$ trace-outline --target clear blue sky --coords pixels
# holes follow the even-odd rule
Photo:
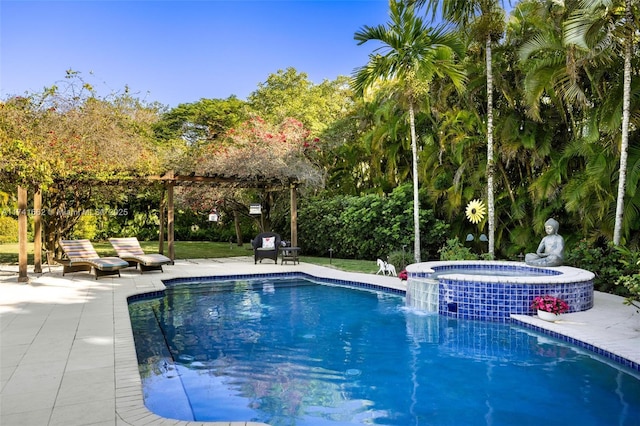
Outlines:
[[[221,1],[58,1],[0,0],[0,98],[38,91],[63,79],[68,68],[78,71],[104,95],[124,90],[126,84],[137,97],[149,101],[156,101],[172,107],[204,98],[226,98],[232,95],[244,99],[272,74],[290,67],[307,74],[315,84],[342,75],[351,75],[354,68],[365,64],[375,45],[357,46],[352,35],[364,25],[385,24],[388,20],[388,0],[258,1],[233,0]]]

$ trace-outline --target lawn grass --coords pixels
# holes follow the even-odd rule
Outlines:
[[[191,241],[175,241],[175,259],[220,258],[242,256],[253,256],[253,252],[250,244],[245,244],[241,247],[227,243],[219,242]],[[378,269],[375,261],[318,257],[300,255],[301,261],[313,264],[330,267],[350,272],[375,273]],[[13,243],[0,244],[0,264],[18,264],[18,243]],[[109,242],[93,242],[94,247],[100,256],[115,256],[115,252]],[[140,243],[144,251],[148,253],[158,252],[158,241],[141,241]],[[28,264],[33,265],[33,243],[28,243]],[[164,252],[165,256],[168,250],[165,242]],[[43,255],[43,262],[47,261]]]
[[[351,272],[372,273],[376,273],[378,269],[376,261],[348,259],[337,259],[335,258],[331,259],[323,257],[302,256],[300,256],[302,262],[305,262],[322,266],[331,267],[341,270]]]

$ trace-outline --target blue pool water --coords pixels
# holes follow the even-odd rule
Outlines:
[[[146,406],[160,416],[185,420],[212,421],[232,420],[265,422],[271,425],[332,425],[372,424],[405,426],[416,425],[637,425],[640,418],[640,379],[633,371],[611,364],[589,352],[529,330],[502,323],[453,319],[406,309],[403,297],[386,293],[317,284],[300,278],[260,280],[180,284],[168,289],[164,297],[131,302],[130,310]]]
[[[452,267],[435,267],[433,273],[429,274],[429,278],[437,278],[442,276],[454,274],[487,276],[492,277],[500,276],[509,277],[541,277],[554,275],[558,275],[559,273],[554,274],[550,273],[556,271],[544,270],[537,268],[521,268],[517,270],[510,269],[488,268],[474,268],[476,269],[462,267],[458,268]]]

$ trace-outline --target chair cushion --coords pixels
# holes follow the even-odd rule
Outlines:
[[[110,238],[109,240],[112,245],[116,251],[119,257],[132,256],[139,256],[145,254],[140,245],[139,241],[134,237],[127,238]]]
[[[127,262],[120,258],[116,257],[90,258],[80,258],[78,257],[73,259],[69,260],[68,265],[74,267],[72,266],[88,265],[92,266],[97,269],[103,271],[114,271],[125,268],[129,266]]]
[[[100,270],[105,271],[113,271],[121,269],[128,267],[128,262],[124,261],[124,260],[117,257],[104,257],[96,259],[87,259],[86,261],[92,263],[94,267]]]
[[[171,259],[161,254],[156,253],[140,255],[130,258],[146,266],[156,266],[171,263]],[[129,258],[124,257],[128,260]]]
[[[262,238],[262,248],[265,249],[274,249],[275,247],[275,241],[276,237],[266,237]]]
[[[100,257],[95,250],[92,244],[89,240],[85,239],[81,239],[79,240],[61,240],[60,244],[63,250],[67,256],[70,260],[87,259],[95,259]]]

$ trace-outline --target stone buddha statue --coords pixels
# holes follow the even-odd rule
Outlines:
[[[562,236],[558,235],[559,223],[555,220],[551,218],[545,222],[545,230],[547,235],[541,240],[536,253],[527,253],[525,257],[525,264],[533,266],[560,266],[563,264],[564,254],[564,240]]]

